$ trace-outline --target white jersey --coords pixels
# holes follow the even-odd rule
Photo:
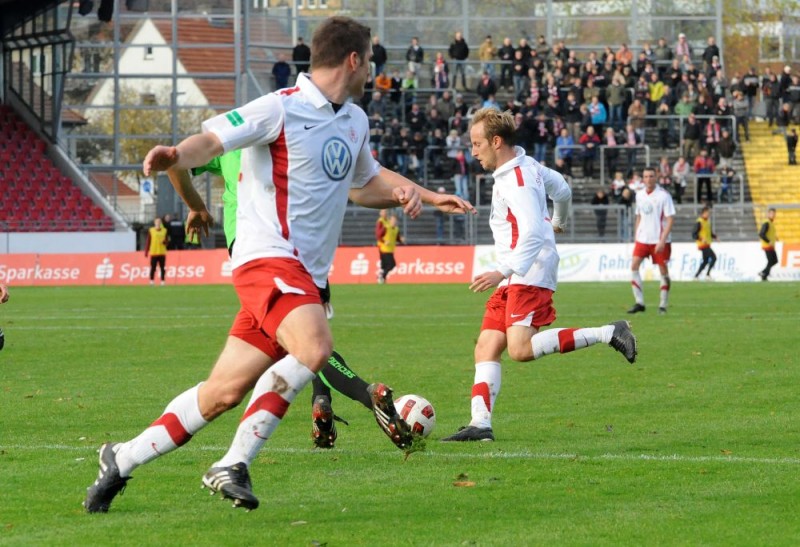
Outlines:
[[[523,284],[556,290],[559,258],[556,248],[554,233],[545,198],[549,195],[556,204],[556,211],[567,211],[571,198],[571,190],[562,175],[540,164],[526,155],[522,148],[516,147],[516,158],[500,166],[493,174],[494,180],[490,223],[495,243],[495,253],[499,271],[509,278],[501,284]]]
[[[645,244],[658,244],[666,223],[666,219],[675,215],[674,203],[669,193],[657,185],[652,192],[648,193],[646,189],[636,193],[636,213],[639,219],[634,241]],[[666,242],[671,242],[671,233],[667,238]]]
[[[339,238],[350,189],[363,187],[379,172],[380,166],[372,157],[368,142],[368,121],[364,111],[348,101],[335,113],[331,104],[305,74],[297,78],[297,86],[270,93],[243,106],[204,122],[202,130],[214,133],[222,142],[225,152],[242,148],[240,179],[238,189],[237,227],[232,263],[234,269],[257,258],[280,257],[300,259],[318,287],[325,286]]]

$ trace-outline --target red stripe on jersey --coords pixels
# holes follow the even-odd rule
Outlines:
[[[518,236],[519,234],[518,229],[518,225],[515,217],[509,207],[506,219],[511,225],[511,241],[510,248],[514,249],[517,243]]]
[[[289,240],[289,231],[287,215],[288,205],[288,150],[285,137],[285,128],[282,128],[280,134],[276,140],[270,144],[270,152],[272,157],[273,167],[273,180],[276,190],[276,200],[277,214],[281,227],[281,234],[285,239]]]
[[[280,91],[280,95],[288,96],[300,90],[299,86],[297,86],[293,88],[287,88]]]
[[[518,165],[514,170],[516,177],[518,186],[520,187],[524,186],[524,181],[521,169]]]
[[[274,392],[266,392],[255,400],[247,409],[242,417],[242,421],[258,411],[263,410],[268,412],[280,419],[284,416],[289,407],[290,403]]]
[[[166,413],[152,423],[150,427],[163,426],[176,446],[181,446],[187,443],[192,437],[180,422],[176,414],[172,413]]]
[[[566,328],[558,332],[559,345],[559,349],[560,353],[565,353],[570,352],[575,350],[575,345],[574,332],[579,329],[571,328]]]
[[[473,385],[472,390],[472,398],[479,396],[483,398],[486,407],[488,411],[491,411],[491,406],[489,388],[488,384],[484,382]]]

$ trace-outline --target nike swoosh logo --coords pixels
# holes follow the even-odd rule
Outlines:
[[[318,124],[314,124],[316,125],[304,125],[304,129],[307,130],[314,129],[312,128],[317,127]]]
[[[518,318],[526,316],[526,314],[511,314],[510,317],[513,318]]]

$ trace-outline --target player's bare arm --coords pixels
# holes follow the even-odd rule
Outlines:
[[[490,271],[479,275],[473,280],[469,287],[470,290],[477,293],[491,289],[498,286],[506,277],[499,271]]]
[[[3,303],[7,302],[9,298],[9,292],[6,284],[0,284],[0,304]]]
[[[470,202],[452,194],[441,194],[430,190],[393,171],[382,168],[378,176],[385,179],[390,184],[401,187],[411,185],[416,189],[422,202],[431,205],[444,212],[454,214],[463,214],[468,213],[477,214],[477,211]]]
[[[213,226],[214,220],[207,208],[202,198],[191,183],[191,177],[188,170],[171,167],[167,169],[168,177],[172,185],[178,194],[190,210],[187,216],[186,227],[188,233],[209,236],[209,228]]]
[[[656,247],[656,252],[661,252],[665,248],[667,240],[669,237],[674,220],[674,217],[670,216],[666,218],[665,225],[658,243]]]
[[[404,213],[412,218],[416,218],[421,212],[422,204],[417,189],[413,186],[394,187],[388,184],[378,176],[371,179],[364,187],[350,190],[349,195],[350,200],[359,205],[368,208],[381,209],[402,206]]]
[[[150,150],[143,161],[143,170],[145,175],[150,176],[153,172],[165,171],[171,167],[178,169],[187,169],[203,165],[225,152],[222,144],[218,137],[212,132],[191,135],[175,147],[159,145]]]

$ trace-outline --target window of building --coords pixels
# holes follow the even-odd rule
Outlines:
[[[154,58],[153,47],[154,46],[146,46],[144,49],[144,59],[147,60],[151,60]]]

